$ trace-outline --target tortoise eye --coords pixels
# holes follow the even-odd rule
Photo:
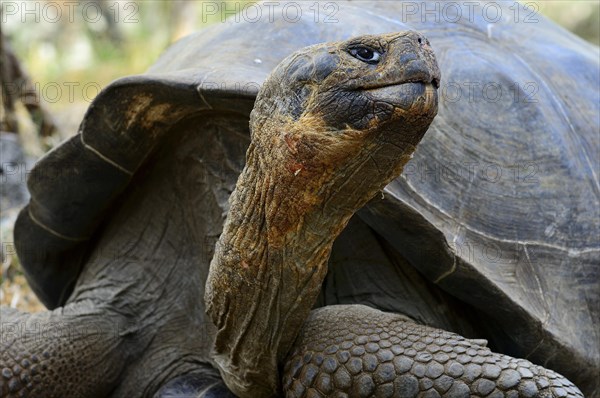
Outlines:
[[[356,58],[360,60],[369,64],[376,64],[380,61],[381,53],[368,47],[362,46],[357,47],[353,47],[348,50],[351,55]]]

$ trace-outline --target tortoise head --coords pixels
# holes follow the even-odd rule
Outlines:
[[[310,116],[322,119],[328,129],[343,130],[347,129],[364,130],[385,125],[404,123],[403,116],[422,116],[424,126],[429,124],[428,119],[435,115],[437,104],[434,88],[439,87],[440,73],[428,40],[416,32],[409,31],[396,34],[360,36],[344,42],[326,43],[308,47],[293,54],[280,63],[267,80],[258,96],[253,115],[253,124],[273,116],[273,111],[279,115],[286,115],[296,120]],[[419,138],[414,136],[416,144]]]
[[[285,59],[272,73],[260,91],[251,115],[251,143],[247,153],[246,163],[231,197],[229,214],[215,251],[207,282],[205,299],[208,313],[218,328],[213,353],[213,358],[229,388],[240,397],[269,397],[279,392],[278,366],[284,358],[315,301],[325,274],[333,242],[346,225],[351,216],[391,180],[398,176],[437,112],[438,67],[426,39],[413,31],[393,34],[358,37],[348,41],[316,45],[299,51]]]
[[[269,170],[272,174],[284,169],[281,180],[287,180],[291,172],[294,176],[293,182],[300,182],[299,189],[315,193],[321,198],[311,198],[315,203],[341,200],[339,206],[355,210],[398,175],[437,113],[437,89],[440,79],[440,72],[427,38],[415,32],[409,31],[400,33],[360,36],[347,41],[320,44],[303,49],[286,58],[272,73],[259,93],[251,117],[253,145],[262,148],[260,152],[267,155],[263,161],[272,164]],[[341,185],[349,188],[348,192],[340,193]],[[354,198],[353,203],[348,203],[348,197]]]

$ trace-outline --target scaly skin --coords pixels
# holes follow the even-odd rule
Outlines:
[[[296,342],[295,348],[287,360],[284,371],[284,389],[288,398],[315,397],[441,397],[449,398],[468,397],[510,398],[527,397],[561,398],[568,397],[583,397],[582,393],[569,381],[561,375],[525,360],[494,353],[484,346],[453,333],[417,324],[402,315],[386,313],[361,305],[341,305],[325,307],[312,312]]]
[[[32,397],[60,398],[65,397],[82,398],[107,395],[115,385],[129,357],[129,344],[119,333],[117,325],[123,324],[116,313],[111,316],[111,309],[82,304],[78,304],[56,310],[34,314],[28,314],[6,308],[1,309],[2,325],[0,347],[0,394],[3,398]]]

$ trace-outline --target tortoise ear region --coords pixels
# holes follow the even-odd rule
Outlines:
[[[281,87],[284,91],[284,97],[287,97],[286,112],[296,120],[300,117],[303,112],[307,109],[307,100],[312,97],[316,88],[330,75],[338,68],[340,59],[337,54],[330,52],[328,48],[324,47],[317,47],[316,51],[304,52],[292,57],[284,67],[280,69],[277,77],[273,80],[280,83]]]
[[[308,83],[322,83],[331,73],[337,69],[340,61],[339,55],[324,46],[315,48],[313,47],[311,52],[303,52],[292,58],[284,69],[283,75],[287,77],[292,84],[295,82],[303,84]]]
[[[283,114],[290,116],[296,121],[306,111],[310,110],[309,102],[311,98],[318,94],[318,91],[327,91],[332,89],[324,81],[339,68],[340,58],[335,48],[330,45],[317,45],[308,48],[304,51],[294,54],[285,60],[275,69],[262,87],[253,112],[255,121],[262,120],[273,112],[273,109],[277,109]]]

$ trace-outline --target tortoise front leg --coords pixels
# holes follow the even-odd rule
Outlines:
[[[52,311],[30,314],[3,307],[0,310],[1,327],[0,332],[0,397],[78,398],[106,397],[115,386],[132,350],[127,343],[127,331],[123,329],[123,324],[117,315],[111,316],[109,311],[86,302],[79,302]]]
[[[487,348],[456,334],[417,324],[398,314],[386,313],[361,305],[340,305],[324,307],[313,311],[305,324],[285,365],[283,385],[287,397],[466,397],[583,397],[582,393],[568,380],[555,372],[533,364],[528,361],[494,353]]]

